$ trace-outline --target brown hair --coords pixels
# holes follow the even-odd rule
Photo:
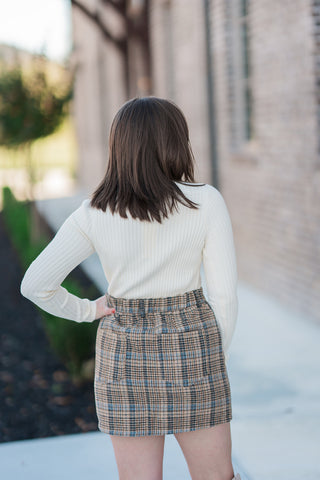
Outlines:
[[[152,96],[139,98],[134,98],[126,102],[115,115],[111,126],[109,140],[109,160],[105,176],[92,195],[91,200],[91,206],[106,211],[108,204],[112,213],[119,212],[121,217],[127,218],[127,208],[133,218],[149,221],[155,220],[161,223],[161,215],[166,218],[177,206],[177,201],[190,208],[198,208],[197,204],[186,197],[174,182],[194,182],[194,156],[191,148],[187,123],[183,114],[174,102]]]

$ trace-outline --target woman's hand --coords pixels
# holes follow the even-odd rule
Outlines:
[[[111,314],[115,313],[115,308],[111,307],[108,307],[106,299],[106,296],[104,295],[96,300],[96,315],[95,319],[99,319],[107,315],[111,315]]]

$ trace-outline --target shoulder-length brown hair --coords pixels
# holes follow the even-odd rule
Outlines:
[[[162,217],[167,218],[179,202],[190,208],[198,208],[197,204],[186,197],[174,182],[194,182],[194,157],[190,143],[187,123],[183,114],[174,102],[152,96],[139,98],[134,98],[126,102],[115,115],[111,126],[109,140],[109,160],[105,176],[92,195],[91,200],[91,206],[105,211],[108,205],[112,212],[118,212],[122,218],[127,218],[127,209],[133,218],[148,221],[156,220],[161,223]]]

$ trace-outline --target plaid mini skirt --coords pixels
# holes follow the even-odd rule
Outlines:
[[[170,434],[204,428],[227,422],[232,420],[231,392],[222,344],[221,334],[213,310],[204,297],[203,290],[199,289],[175,296],[162,298],[132,299],[116,298],[106,293],[108,306],[115,308],[115,314],[100,318],[96,339],[94,390],[96,410],[99,430],[111,435],[132,436],[144,436]]]

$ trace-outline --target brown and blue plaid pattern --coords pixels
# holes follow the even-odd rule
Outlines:
[[[99,430],[111,435],[138,436],[172,434],[178,432],[194,430],[228,422],[232,419],[231,392],[222,346],[221,334],[213,311],[204,296],[202,288],[179,295],[163,298],[133,299],[116,298],[106,293],[108,305],[116,309],[115,314],[100,319],[96,340],[96,355],[94,389]]]

